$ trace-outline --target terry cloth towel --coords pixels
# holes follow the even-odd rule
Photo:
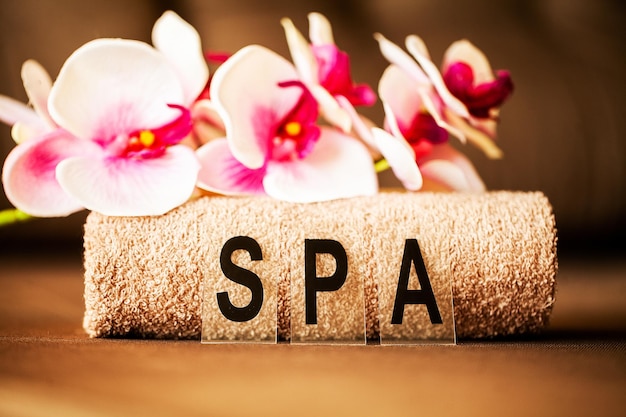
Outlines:
[[[318,317],[329,324],[323,337],[345,339],[362,330],[351,328],[355,315],[363,317],[368,338],[377,338],[385,322],[390,298],[396,293],[401,260],[407,239],[417,239],[435,292],[451,284],[457,338],[479,338],[537,332],[546,326],[555,300],[557,262],[555,221],[550,203],[542,193],[499,191],[480,194],[450,193],[413,193],[389,191],[374,196],[308,204],[293,204],[262,197],[201,197],[159,217],[111,217],[92,212],[86,221],[84,238],[85,304],[84,329],[92,337],[200,338],[202,330],[202,290],[218,288],[225,279],[219,260],[225,243],[233,237],[244,236],[254,239],[262,249],[262,260],[252,261],[249,252],[235,252],[232,262],[272,282],[263,305],[275,306],[279,340],[292,340],[292,317],[303,317],[304,304],[300,289],[305,266],[305,240],[325,239],[339,242],[347,254],[347,268],[351,277],[340,291],[318,294]],[[318,254],[316,259],[317,277],[330,277],[337,261]],[[231,295],[233,304],[247,305],[251,291]],[[208,330],[225,339],[234,337],[223,327]],[[324,299],[332,299],[335,307],[326,309]],[[317,334],[298,334],[303,338],[315,338]],[[252,327],[249,331],[265,332]]]

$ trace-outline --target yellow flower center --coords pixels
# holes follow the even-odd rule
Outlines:
[[[284,128],[284,129],[287,134],[288,135],[292,137],[297,136],[301,133],[302,129],[301,123],[293,121],[288,123],[287,123]]]
[[[140,143],[147,148],[153,145],[155,141],[155,136],[153,132],[147,130],[143,130],[139,132],[139,138],[138,138]]]

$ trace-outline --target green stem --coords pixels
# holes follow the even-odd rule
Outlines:
[[[384,158],[381,159],[375,162],[374,166],[375,168],[375,172],[378,173],[382,172],[390,168],[388,161]]]
[[[18,209],[6,209],[0,211],[0,227],[15,223],[26,221],[33,217],[24,212]]]

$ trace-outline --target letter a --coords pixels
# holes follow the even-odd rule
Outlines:
[[[425,304],[427,308],[430,318],[432,324],[442,324],[443,322],[436,301],[426,269],[421,253],[417,239],[406,239],[405,245],[399,277],[391,324],[402,324],[403,320],[404,308],[405,304]],[[414,265],[420,285],[420,290],[409,290],[408,288],[411,266],[411,262]]]

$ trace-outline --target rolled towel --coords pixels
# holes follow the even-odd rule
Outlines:
[[[277,330],[279,340],[347,340],[359,338],[364,328],[368,338],[375,339],[381,334],[392,338],[413,337],[411,326],[402,326],[399,334],[389,325],[390,303],[398,288],[398,276],[406,242],[412,239],[418,241],[435,294],[444,294],[451,285],[457,338],[480,338],[541,331],[547,324],[555,298],[557,265],[555,220],[548,200],[542,193],[501,191],[478,194],[450,193],[411,193],[390,191],[373,196],[308,204],[293,204],[262,197],[203,197],[192,201],[164,215],[155,217],[111,217],[93,212],[87,218],[84,237],[85,303],[84,329],[92,337],[199,338],[203,330],[222,340],[237,339],[246,331],[260,339],[271,339]],[[262,260],[253,261],[247,252],[233,254],[232,262],[252,272],[264,281],[265,297],[261,311],[256,319],[234,330],[205,305],[204,330],[202,317],[203,291],[217,292],[232,283],[220,268],[220,256],[226,242],[239,235],[253,239],[262,250]],[[299,326],[305,314],[302,293],[307,241],[335,240],[346,250],[348,275],[345,284],[331,295],[319,293],[317,315],[325,326]],[[332,275],[338,261],[320,256],[314,261],[320,277]],[[250,292],[228,290],[233,304],[244,305],[249,302]]]

